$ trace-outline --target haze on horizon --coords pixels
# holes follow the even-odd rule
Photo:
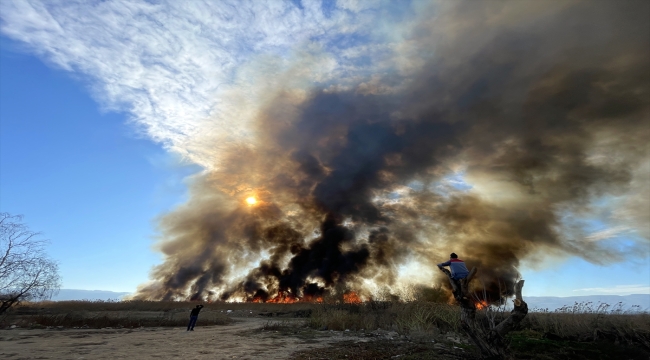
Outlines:
[[[640,0],[622,3],[573,1],[437,2],[302,1],[157,3],[108,1],[90,5],[83,2],[52,5],[34,1],[8,1],[1,4],[1,33],[53,67],[80,79],[104,110],[128,113],[129,126],[173,155],[200,168],[187,178],[188,200],[159,216],[156,249],[163,257],[135,296],[146,299],[267,299],[282,291],[305,297],[352,289],[368,296],[379,289],[409,283],[446,284],[434,265],[455,252],[480,270],[480,280],[496,298],[502,282],[508,290],[525,267],[524,277],[566,260],[635,271],[628,277],[613,274],[614,288],[650,293],[649,245],[650,235],[650,166],[647,141],[650,130],[650,46],[649,4]],[[568,274],[577,292],[596,288],[576,282],[594,268],[575,265]]]

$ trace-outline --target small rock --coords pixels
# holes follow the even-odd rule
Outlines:
[[[351,330],[347,329],[346,328],[345,332],[349,332]]]
[[[14,329],[17,328],[17,325],[12,325],[11,324],[10,329]]]
[[[459,338],[455,337],[447,337],[447,341],[448,340],[454,343],[459,344],[461,343],[461,340]]]

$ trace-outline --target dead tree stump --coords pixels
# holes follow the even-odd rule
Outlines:
[[[442,268],[441,269],[448,277],[452,288],[453,296],[459,304],[461,308],[461,327],[465,331],[472,341],[479,349],[484,358],[489,359],[504,359],[509,357],[507,353],[507,345],[505,342],[505,335],[512,330],[524,319],[528,312],[528,305],[523,299],[521,294],[524,283],[524,280],[519,280],[515,286],[515,292],[514,307],[509,316],[493,328],[487,330],[476,321],[476,305],[474,300],[469,291],[469,284],[478,270],[474,267],[466,278],[459,280],[453,279],[449,270]]]

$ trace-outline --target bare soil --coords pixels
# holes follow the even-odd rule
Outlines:
[[[268,319],[254,318],[240,318],[229,326],[200,326],[200,318],[195,331],[188,331],[184,328],[93,329],[38,329],[26,330],[18,328],[0,331],[0,358],[5,359],[170,359],[174,358],[197,359],[287,359],[291,352],[326,345],[325,339],[304,340],[299,337],[275,336],[273,331],[259,330],[268,323]]]
[[[0,358],[13,360],[24,359],[251,359],[314,359],[347,358],[383,359],[415,352],[442,359],[458,359],[461,351],[450,346],[413,344],[391,332],[319,331],[302,326],[303,319],[286,318],[282,319],[259,317],[236,317],[234,324],[219,326],[201,326],[200,319],[194,331],[188,331],[184,328],[157,327],[128,329],[79,329],[65,328],[33,329],[19,328],[0,330]],[[451,355],[454,351],[458,352],[457,356]],[[446,354],[453,356],[439,356]]]

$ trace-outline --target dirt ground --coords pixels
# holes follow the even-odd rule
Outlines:
[[[0,330],[0,359],[170,359],[174,358],[195,359],[288,359],[296,352],[322,347],[341,341],[365,342],[369,340],[362,333],[346,332],[315,331],[298,326],[300,320],[290,319],[279,322],[264,318],[237,318],[234,324],[222,326],[200,326],[200,322],[192,333],[183,328],[96,329],[20,329]]]

